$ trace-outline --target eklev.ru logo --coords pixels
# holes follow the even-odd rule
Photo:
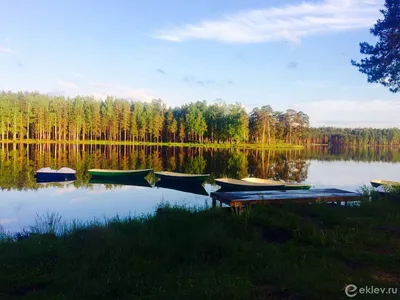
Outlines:
[[[353,284],[350,284],[346,286],[344,290],[346,295],[347,296],[351,298],[357,296],[358,294],[363,295],[369,295],[367,294],[374,295],[394,295],[398,293],[398,288],[380,288],[372,286],[370,286],[360,287],[360,288]]]

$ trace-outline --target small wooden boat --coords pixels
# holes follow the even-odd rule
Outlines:
[[[271,183],[262,183],[250,182],[242,180],[226,178],[220,178],[215,180],[216,183],[220,186],[221,186],[222,190],[231,191],[253,191],[276,190],[280,190],[284,189],[284,184],[282,183],[277,182]]]
[[[48,167],[46,168],[42,168],[37,171],[35,175],[37,183],[54,182],[71,181],[76,180],[76,171],[70,168],[65,167],[58,169],[60,170],[55,170]]]
[[[89,169],[88,172],[90,174],[92,179],[102,179],[106,178],[113,179],[128,179],[143,178],[147,176],[152,170],[152,169],[130,170],[121,170],[101,169]]]
[[[155,187],[174,190],[187,193],[201,195],[205,196],[209,196],[208,192],[205,189],[202,184],[188,184],[171,181],[167,181],[161,180],[155,183]]]
[[[278,181],[263,179],[252,177],[242,178],[243,181],[256,183],[273,184],[284,184],[284,189],[287,190],[306,190],[311,188],[312,186],[311,184],[291,183],[286,182],[282,181]]]
[[[400,187],[400,182],[385,180],[371,180],[370,182],[373,187],[375,187],[375,188],[383,185],[384,186],[388,186],[399,185]]]
[[[160,179],[164,181],[171,181],[178,182],[182,184],[201,184],[211,175],[209,174],[191,174],[172,172],[162,171],[164,172],[155,172],[155,176]]]

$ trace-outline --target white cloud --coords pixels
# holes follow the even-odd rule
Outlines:
[[[69,81],[59,80],[58,79],[58,83],[57,81],[59,87],[67,89],[76,89],[79,87],[74,83]]]
[[[311,124],[313,126],[324,126],[347,127],[372,127],[377,128],[400,127],[400,118],[397,117],[400,115],[400,101],[391,101],[381,100],[365,101],[343,100],[323,100],[325,101],[320,101],[301,103],[290,106],[297,110],[301,110],[309,115]]]
[[[76,189],[73,185],[69,185],[66,187],[58,188],[55,193],[57,195],[61,195],[67,193],[75,192],[76,190]]]
[[[14,52],[11,48],[0,45],[0,53],[13,54]]]
[[[142,88],[134,88],[129,86],[117,84],[111,84],[99,82],[95,82],[91,85],[96,89],[90,93],[90,94],[97,98],[105,99],[108,96],[113,96],[123,98],[129,100],[150,101],[153,99],[158,98],[154,93],[146,89]]]
[[[160,30],[155,34],[155,38],[176,42],[194,39],[213,40],[234,43],[250,43],[280,41],[299,43],[302,37],[336,31],[370,27],[380,16],[379,9],[383,8],[383,0],[325,0],[320,2],[305,2],[294,5],[290,5],[245,11],[223,16],[219,19],[213,20],[203,20],[196,24],[188,24],[178,27]]]

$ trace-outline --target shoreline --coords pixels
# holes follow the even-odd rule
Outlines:
[[[91,140],[79,141],[66,141],[44,140],[0,140],[0,144],[40,144],[83,145],[109,145],[113,146],[117,145],[128,146],[152,146],[175,147],[190,147],[213,148],[239,148],[262,149],[303,149],[306,147],[303,145],[297,145],[281,143],[271,144],[257,144],[251,143],[245,144],[241,143],[239,144],[217,143],[183,143],[161,142],[144,142],[110,141],[98,140],[89,141]]]

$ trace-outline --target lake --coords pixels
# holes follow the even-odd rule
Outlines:
[[[87,145],[49,144],[0,144],[0,225],[7,231],[16,232],[29,225],[33,225],[36,217],[49,213],[59,213],[65,221],[78,220],[82,221],[101,220],[118,215],[122,217],[130,215],[135,216],[152,213],[162,203],[182,205],[201,208],[211,204],[210,198],[200,194],[155,187],[90,184],[87,170],[91,168],[118,169],[134,169],[151,168],[156,171],[164,170],[189,173],[210,173],[211,175],[204,188],[208,193],[220,188],[214,184],[214,178],[225,177],[240,178],[251,176],[312,183],[316,188],[332,187],[355,191],[363,185],[369,185],[369,180],[377,179],[400,180],[400,150],[383,148],[356,148],[334,149],[326,147],[317,147],[300,150],[275,151],[269,150],[188,148],[183,147]],[[37,184],[34,177],[35,171],[43,167],[59,168],[65,166],[77,170],[77,180],[71,184],[59,185],[45,185]],[[147,178],[152,185],[155,181],[154,175]]]

